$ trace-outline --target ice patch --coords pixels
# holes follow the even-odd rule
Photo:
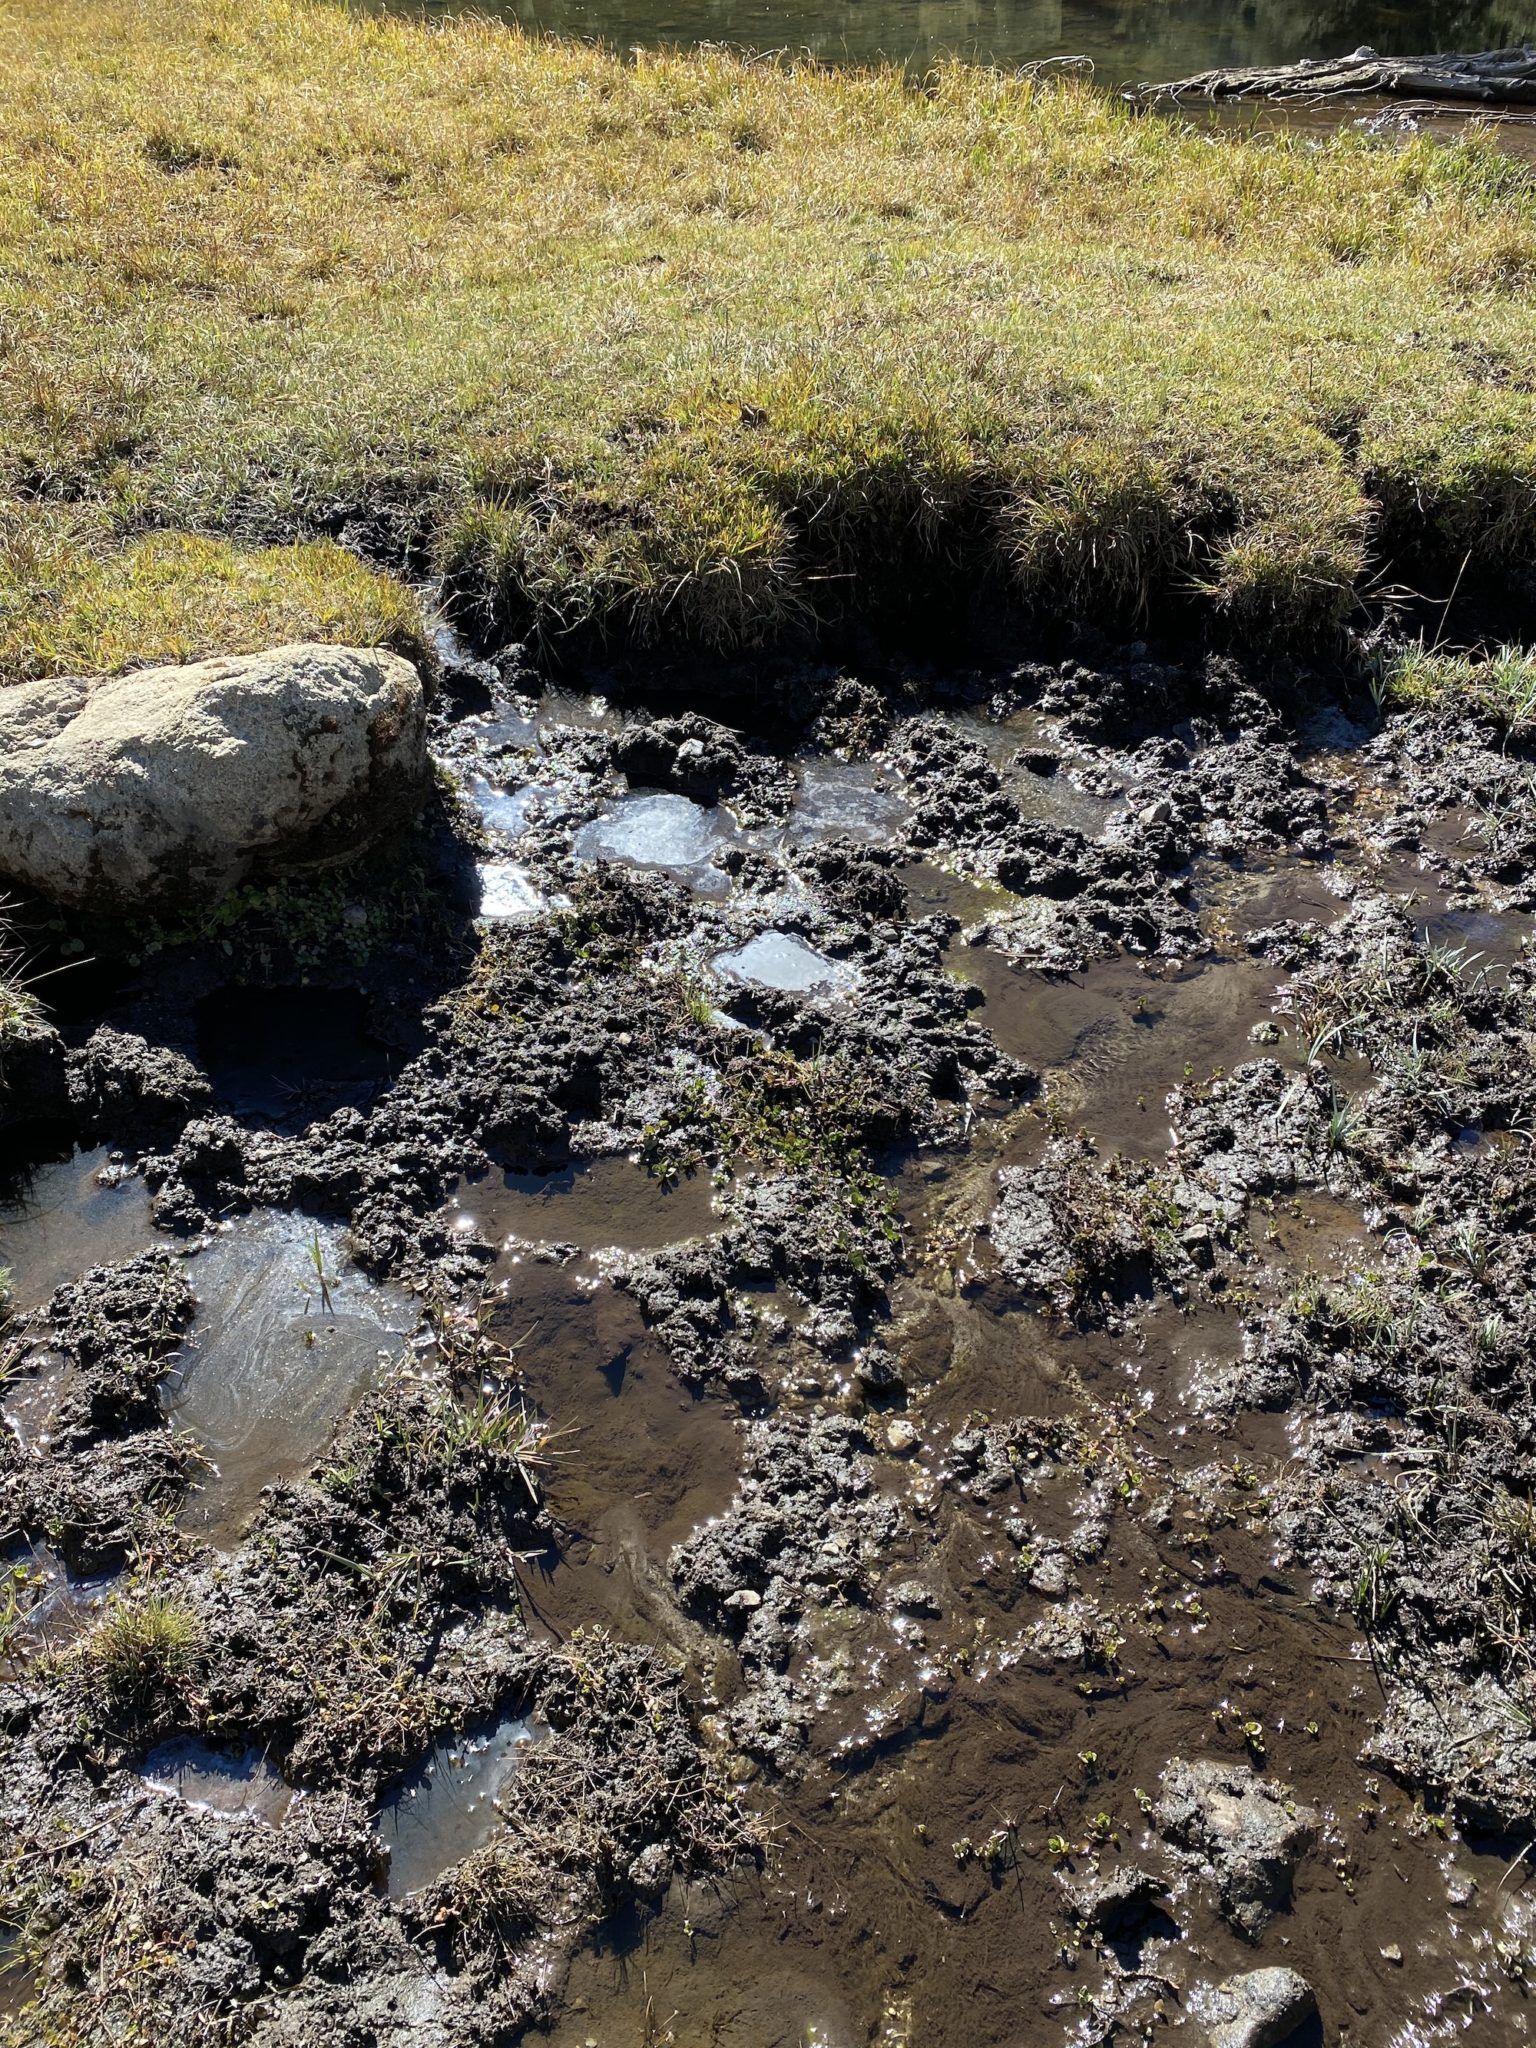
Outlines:
[[[825,957],[793,935],[768,930],[736,949],[716,955],[712,965],[724,977],[790,992],[807,992],[821,988],[846,986],[855,978],[851,969]]]
[[[576,834],[573,850],[580,859],[604,858],[672,873],[703,893],[719,893],[729,886],[727,878],[714,864],[714,855],[739,837],[729,814],[718,808],[709,809],[675,793],[636,793],[620,799]]]

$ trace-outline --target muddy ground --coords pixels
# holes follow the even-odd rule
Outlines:
[[[558,686],[514,648],[483,662],[451,649],[437,713],[441,795],[419,832],[366,871],[256,893],[215,929],[106,935],[46,927],[61,1044],[11,1074],[3,1261],[12,1269],[0,1499],[9,1562],[0,1682],[8,2041],[407,2044],[981,2048],[1173,2039],[1222,2048],[1528,2039],[1536,1769],[1536,1332],[1526,1250],[1536,1196],[1531,762],[1492,728],[1376,712],[1325,681],[1084,645],[1077,658],[957,676],[822,671],[757,678],[726,728],[667,691]]]

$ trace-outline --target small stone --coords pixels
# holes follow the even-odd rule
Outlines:
[[[918,1431],[912,1423],[905,1418],[897,1417],[888,1424],[885,1434],[887,1447],[895,1455],[902,1456],[912,1452],[919,1440]]]
[[[642,1850],[630,1865],[628,1874],[630,1883],[636,1891],[644,1896],[653,1897],[665,1891],[671,1876],[673,1859],[670,1852],[660,1843],[652,1843]]]
[[[1244,1934],[1256,1939],[1272,1911],[1289,1899],[1295,1865],[1315,1841],[1321,1825],[1320,1814],[1294,1801],[1289,1787],[1255,1773],[1250,1767],[1207,1758],[1191,1762],[1173,1758],[1164,1773],[1154,1819],[1165,1839],[1215,1882],[1222,1912]]]
[[[940,1615],[941,1609],[938,1601],[930,1589],[915,1579],[902,1582],[891,1589],[889,1597],[893,1607],[904,1614],[934,1617]]]
[[[1264,1019],[1255,1023],[1251,1028],[1248,1035],[1251,1042],[1261,1044],[1273,1044],[1279,1042],[1282,1035],[1279,1026],[1271,1019]]]
[[[1279,2048],[1316,2010],[1315,1994],[1309,1984],[1295,1971],[1285,1967],[1267,1967],[1235,1976],[1214,1987],[1199,1987],[1190,1997],[1190,2008],[1205,2027],[1210,2048]]]
[[[1393,1943],[1381,1947],[1380,1953],[1383,1959],[1394,1965],[1401,1966],[1404,1960],[1403,1950],[1399,1944]]]
[[[1145,807],[1139,814],[1139,820],[1143,825],[1152,826],[1167,824],[1173,819],[1173,804],[1166,798],[1162,798]]]
[[[895,1358],[883,1345],[870,1345],[855,1362],[856,1377],[869,1392],[888,1395],[902,1392],[905,1387],[905,1381]]]
[[[1196,1267],[1206,1268],[1214,1263],[1214,1245],[1210,1230],[1202,1225],[1195,1225],[1183,1232],[1180,1242]]]
[[[762,1596],[750,1588],[740,1588],[729,1595],[724,1603],[727,1608],[738,1611],[752,1611],[762,1606]]]

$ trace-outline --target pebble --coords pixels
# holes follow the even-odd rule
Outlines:
[[[895,1455],[905,1455],[913,1450],[919,1439],[917,1428],[908,1420],[898,1417],[890,1422],[886,1429],[885,1438],[888,1449]]]

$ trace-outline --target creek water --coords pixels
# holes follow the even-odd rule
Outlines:
[[[1420,4],[1393,4],[1393,0],[1196,0],[1173,5],[1167,0],[481,0],[475,11],[517,22],[527,28],[602,40],[618,48],[710,42],[763,51],[807,52],[828,62],[893,62],[921,69],[945,54],[1011,67],[1067,58],[1086,58],[1099,82],[1116,87],[1176,78],[1217,66],[1271,65],[1372,46],[1388,54],[1485,49],[1536,37],[1536,9],[1517,0],[1420,0]],[[464,11],[457,0],[388,0],[393,11],[439,18]]]

